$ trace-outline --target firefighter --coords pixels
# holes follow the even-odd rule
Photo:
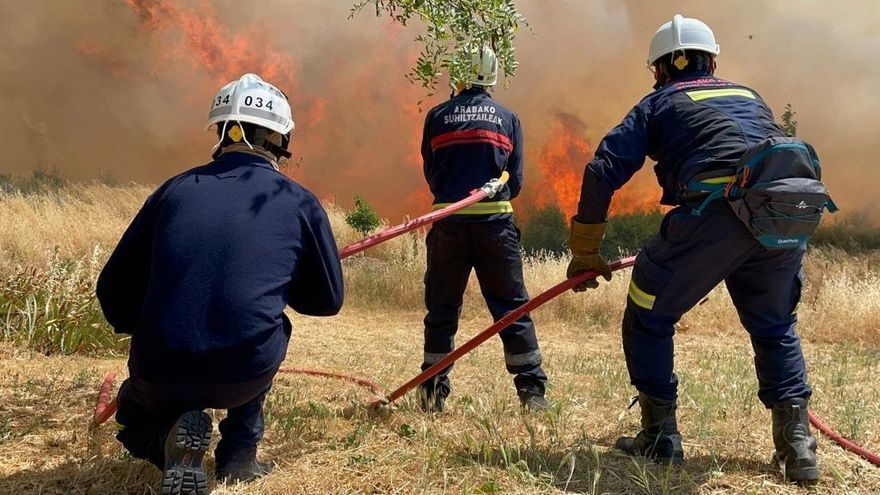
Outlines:
[[[673,370],[673,338],[675,322],[723,280],[753,345],[761,402],[771,410],[775,458],[790,481],[809,482],[818,479],[815,438],[811,435],[807,417],[807,401],[811,394],[796,326],[796,310],[801,291],[803,248],[772,250],[762,246],[733,212],[727,201],[715,201],[699,216],[692,213],[708,194],[692,190],[694,181],[710,186],[730,182],[733,167],[748,149],[771,137],[784,136],[769,107],[753,89],[714,76],[719,47],[709,26],[698,20],[677,15],[659,28],[650,44],[648,63],[656,79],[655,89],[631,110],[620,124],[605,136],[584,173],[578,212],[571,222],[570,247],[573,255],[568,274],[594,269],[610,280],[609,267],[599,254],[612,195],[642,167],[647,156],[656,161],[655,171],[663,192],[661,203],[675,207],[665,217],[659,231],[639,254],[631,278],[623,323],[623,346],[631,382],[638,390],[642,430],[634,437],[619,438],[615,446],[630,455],[638,455],[678,464],[683,461],[682,444],[676,421],[677,377]],[[582,290],[599,285],[594,281],[575,289]]]
[[[424,352],[423,371],[452,352],[465,290],[472,268],[476,274],[486,304],[495,322],[528,300],[523,278],[519,231],[512,221],[511,200],[519,194],[523,178],[523,145],[522,128],[518,116],[492,98],[487,90],[497,83],[497,59],[492,49],[483,47],[474,54],[470,82],[447,101],[430,110],[426,118],[421,146],[424,174],[434,198],[434,209],[439,209],[468,195],[470,191],[499,176],[506,170],[511,178],[501,192],[434,224],[427,237],[427,268],[425,278],[425,297],[427,312],[424,322]],[[542,360],[532,320],[527,314],[500,332],[507,370],[515,375],[514,382],[522,407],[533,410],[545,410],[549,405],[544,396],[547,377],[541,367]],[[440,412],[451,389],[448,376],[451,366],[420,386],[419,394],[421,407],[428,412]]]
[[[117,438],[134,457],[145,459],[164,470],[161,494],[207,494],[206,475],[201,462],[212,436],[212,420],[202,409],[228,409],[227,417],[218,424],[221,438],[215,450],[217,479],[245,482],[268,472],[273,465],[257,461],[256,452],[264,431],[263,403],[286,352],[293,325],[283,311],[288,304],[301,315],[334,316],[343,303],[343,282],[337,247],[325,212],[313,194],[278,171],[278,165],[291,156],[288,147],[294,124],[286,95],[254,74],[247,74],[221,88],[212,101],[207,126],[216,125],[219,140],[211,163],[185,172],[165,182],[147,200],[122,237],[99,277],[96,291],[106,317],[116,332],[132,335],[128,378],[119,389],[117,420],[120,426]]]

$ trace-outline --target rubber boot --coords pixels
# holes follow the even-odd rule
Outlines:
[[[174,423],[166,437],[164,448],[164,470],[161,491],[161,495],[207,495],[207,477],[202,465],[202,460],[211,440],[212,424],[210,416],[202,411],[190,411],[180,416],[178,420]]]
[[[651,397],[643,393],[639,393],[638,400],[641,411],[641,420],[642,430],[634,437],[621,437],[615,442],[615,447],[632,456],[642,456],[661,462],[679,465],[683,463],[684,456],[681,441],[681,436],[677,429],[676,412],[676,402]]]
[[[448,388],[440,384],[440,380],[435,376],[420,385],[418,394],[420,407],[424,412],[433,413],[438,413],[443,412],[445,405],[445,400],[449,393]]]
[[[810,431],[807,406],[807,401],[801,397],[776,404],[771,408],[773,439],[775,448],[774,459],[782,472],[785,479],[800,483],[810,483],[818,480],[819,474],[816,456],[817,441]]]
[[[218,480],[237,483],[246,483],[265,475],[271,472],[275,466],[271,463],[266,463],[258,461],[255,455],[245,460],[227,462],[222,466],[218,466],[216,470],[216,476]]]
[[[521,406],[523,410],[533,412],[541,412],[546,411],[552,406],[543,395],[537,394],[524,389],[522,389],[517,391]]]

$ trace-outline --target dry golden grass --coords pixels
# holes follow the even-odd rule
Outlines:
[[[346,407],[367,402],[369,395],[354,386],[324,379],[284,375],[279,378],[267,404],[267,432],[261,455],[278,463],[276,472],[253,484],[218,488],[217,493],[274,495],[296,493],[554,493],[564,488],[581,493],[701,493],[863,494],[880,493],[880,471],[820,438],[819,454],[825,476],[816,488],[809,490],[781,483],[769,464],[769,413],[759,405],[747,339],[685,333],[677,339],[679,371],[683,382],[680,416],[688,458],[684,469],[672,471],[624,457],[610,448],[616,436],[637,430],[637,411],[625,412],[630,394],[616,329],[589,324],[574,326],[553,321],[545,311],[536,313],[551,383],[548,395],[558,405],[543,415],[521,415],[509,375],[504,371],[501,346],[495,338],[456,365],[448,412],[435,416],[422,414],[409,396],[386,418],[371,418],[364,411],[351,418],[342,413]],[[113,439],[113,424],[106,424],[90,435],[86,427],[102,372],[111,369],[124,373],[124,360],[33,355],[7,346],[0,348],[0,459],[0,493],[153,493],[159,472],[142,462],[129,459]],[[341,317],[329,319],[295,317],[295,340],[287,364],[347,372],[374,378],[390,390],[416,373],[420,360],[420,313],[405,312],[365,314],[347,309]],[[847,344],[834,345],[806,343],[816,394],[813,408],[828,421],[870,447],[880,446],[880,390],[866,386],[880,370],[875,349]],[[489,322],[485,314],[466,313],[461,338],[474,334]]]
[[[44,266],[52,257],[55,250],[62,258],[81,258],[89,255],[97,245],[111,250],[123,231],[153,189],[142,186],[112,187],[94,184],[65,187],[54,194],[26,195],[9,195],[0,193],[0,251],[3,255],[0,259],[0,270],[16,263]]]
[[[624,457],[610,448],[617,435],[636,432],[639,414],[625,409],[631,395],[619,340],[619,326],[628,273],[587,294],[567,294],[534,313],[551,381],[548,395],[557,405],[547,414],[521,415],[510,378],[504,370],[501,346],[495,338],[458,362],[453,373],[453,392],[447,413],[433,417],[420,413],[409,396],[386,418],[369,417],[364,411],[347,418],[341,411],[370,399],[365,391],[337,381],[285,375],[279,378],[267,404],[267,432],[261,455],[279,463],[276,472],[250,485],[216,487],[216,493],[272,495],[294,493],[557,493],[565,488],[578,493],[773,494],[880,494],[880,471],[820,438],[820,456],[824,477],[813,490],[783,484],[770,467],[769,413],[758,403],[750,346],[722,286],[682,321],[676,341],[678,371],[682,382],[680,418],[688,459],[683,470],[670,470]],[[158,470],[129,458],[113,439],[110,423],[90,433],[87,427],[101,375],[110,368],[124,374],[124,359],[41,355],[2,343],[0,353],[0,493],[155,493]],[[870,255],[853,260],[838,252],[827,250],[810,253],[800,317],[814,394],[813,409],[842,433],[875,450],[880,449],[880,334],[880,256]],[[340,317],[323,319],[293,316],[295,330],[286,365],[320,368],[374,378],[389,391],[415,374],[421,360],[423,241],[419,234],[405,236],[346,262],[347,304]],[[87,259],[98,245],[106,255],[150,190],[77,185],[54,197],[0,197],[0,271],[23,264],[41,267],[55,255]],[[532,259],[526,266],[526,281],[533,295],[561,280],[566,263],[552,259]],[[473,283],[463,313],[460,340],[474,334],[491,322]],[[358,239],[332,206],[329,214],[341,246]]]

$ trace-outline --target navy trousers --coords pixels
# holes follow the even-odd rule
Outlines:
[[[676,400],[678,380],[673,370],[673,339],[675,323],[723,280],[743,325],[750,335],[759,386],[759,398],[767,408],[786,399],[810,397],[811,390],[806,381],[806,368],[796,327],[796,310],[801,294],[803,249],[770,250],[759,244],[724,202],[698,216],[691,215],[689,208],[679,207],[667,214],[657,235],[650,240],[638,257],[633,272],[623,324],[623,345],[631,382],[640,392],[666,400]]]
[[[484,299],[495,322],[529,300],[523,279],[519,229],[509,220],[478,223],[440,222],[433,226],[427,237],[427,268],[425,278],[425,301],[428,312],[424,320],[424,355],[423,370],[438,362],[453,350],[464,294],[471,271],[475,271]],[[541,367],[542,360],[531,316],[525,315],[499,333],[504,347],[506,368],[513,375],[517,390],[543,396],[547,378]],[[450,390],[449,366],[430,382],[441,395],[447,396]]]
[[[208,383],[190,384],[149,382],[132,376],[122,384],[118,397],[117,422],[121,427],[116,437],[134,457],[147,460],[160,468],[164,468],[164,440],[172,425],[181,414],[190,410],[215,409],[228,409],[227,417],[218,424],[221,437],[215,452],[216,466],[221,467],[232,461],[244,461],[256,454],[257,445],[264,434],[263,404],[277,370],[260,377],[243,383]]]

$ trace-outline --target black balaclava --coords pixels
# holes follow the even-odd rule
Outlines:
[[[657,89],[670,82],[694,74],[703,73],[714,74],[715,66],[715,58],[710,54],[705,52],[692,50],[688,51],[679,50],[661,57],[653,64],[661,77],[658,78],[653,88]]]

